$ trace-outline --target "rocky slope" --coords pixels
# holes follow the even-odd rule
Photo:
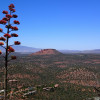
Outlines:
[[[44,49],[42,50],[41,50],[35,53],[32,53],[32,55],[53,55],[62,54],[60,52],[55,49]]]

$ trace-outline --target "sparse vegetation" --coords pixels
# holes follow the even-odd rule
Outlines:
[[[59,55],[32,55],[34,56],[26,55],[19,56],[21,55],[19,55],[17,60],[9,63],[8,72],[9,80],[11,80],[15,79],[18,81],[17,84],[17,88],[14,96],[20,100],[20,98],[23,98],[25,100],[67,100],[85,100],[85,99],[90,97],[97,96],[97,94],[93,86],[100,86],[100,71],[99,73],[100,67],[99,68],[100,64],[99,62],[100,60],[100,55],[86,54],[88,55],[83,54],[79,54],[75,55],[70,54],[66,55],[61,54]],[[23,97],[23,94],[28,92],[27,88],[29,87],[33,87],[35,88],[31,91],[37,90],[36,94],[32,95],[30,95],[27,97]],[[53,91],[47,91],[43,90],[43,88],[48,87],[54,87],[55,84],[59,84],[59,87]],[[3,73],[3,63],[2,64],[1,66],[0,66],[2,70],[0,70],[0,75],[2,75],[2,77],[0,77],[0,82],[4,82],[2,81]],[[0,59],[1,61],[2,63],[3,61],[1,57]],[[9,86],[10,91],[12,87]],[[20,91],[24,88],[23,92]],[[3,88],[2,86],[2,88],[0,87],[2,90]],[[19,94],[19,98],[18,96]]]

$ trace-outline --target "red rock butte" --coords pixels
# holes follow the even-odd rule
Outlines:
[[[32,55],[53,55],[62,54],[60,52],[55,49],[42,49],[42,50],[35,53],[32,53]]]

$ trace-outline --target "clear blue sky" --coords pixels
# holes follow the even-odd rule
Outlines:
[[[0,5],[0,20],[2,17],[2,10],[8,10],[8,6],[10,3],[14,3],[16,8],[16,15],[17,13],[19,17],[17,19],[22,23],[18,26],[20,31],[16,32],[20,34],[19,35],[18,39],[15,38],[15,40],[17,40],[21,41],[22,45],[25,46],[33,47],[38,48],[49,48],[60,49],[79,50],[84,50],[89,49],[87,50],[94,49],[100,49],[100,0],[1,0]],[[1,28],[1,24],[0,26]]]

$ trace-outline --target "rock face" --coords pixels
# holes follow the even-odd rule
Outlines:
[[[62,54],[60,52],[55,49],[44,49],[35,53],[32,53],[32,55],[53,55]]]

